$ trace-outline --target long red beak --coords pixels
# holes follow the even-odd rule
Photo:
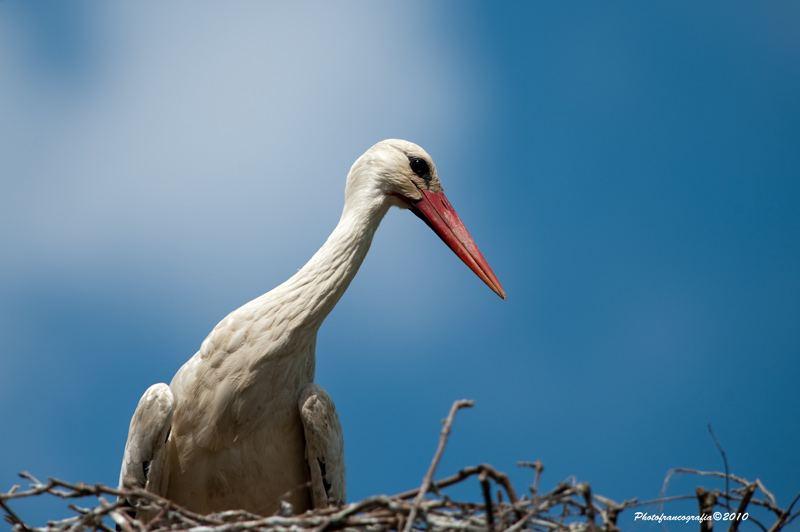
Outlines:
[[[491,269],[474,242],[467,230],[443,192],[433,192],[420,189],[422,196],[421,200],[409,203],[412,211],[432,229],[462,261],[498,295],[504,300],[506,300],[505,292]]]

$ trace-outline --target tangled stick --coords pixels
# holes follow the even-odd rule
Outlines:
[[[444,423],[436,453],[420,487],[392,496],[375,496],[337,508],[314,510],[295,516],[276,515],[264,517],[241,511],[231,511],[207,515],[193,513],[163,498],[140,489],[116,489],[101,485],[72,484],[56,479],[44,483],[27,473],[19,475],[31,484],[25,491],[14,485],[7,493],[0,493],[0,509],[13,532],[113,532],[115,527],[126,532],[163,532],[177,530],[190,530],[194,532],[377,532],[424,530],[428,532],[518,532],[522,531],[619,532],[619,517],[628,514],[630,529],[635,526],[632,510],[664,505],[674,501],[697,499],[705,512],[735,508],[738,514],[752,514],[747,521],[730,521],[729,532],[736,532],[746,523],[753,523],[765,532],[779,532],[789,526],[800,514],[794,509],[800,498],[800,493],[785,510],[779,506],[775,498],[758,479],[752,482],[729,473],[709,472],[690,469],[673,469],[668,472],[661,495],[658,499],[640,502],[635,499],[620,503],[593,493],[589,484],[575,481],[559,482],[550,492],[542,493],[539,488],[543,466],[540,461],[518,465],[535,469],[534,480],[526,495],[518,497],[507,476],[488,465],[466,467],[450,477],[434,482],[434,476],[458,410],[472,405],[472,401],[456,401]],[[37,526],[25,522],[11,507],[16,499],[35,499],[47,495],[67,500],[94,498],[98,503],[92,508],[81,508],[73,504],[66,505],[74,516]],[[709,477],[725,479],[725,491],[698,488],[697,493],[666,497],[666,488],[673,475],[691,474],[701,479]],[[483,497],[483,503],[454,501],[440,494],[443,489],[466,481],[476,475]],[[127,515],[119,498],[134,498],[155,517],[146,523]],[[493,500],[491,493],[491,481],[501,488]],[[702,529],[708,529],[709,521],[699,521]],[[679,529],[691,530],[681,523]]]
[[[445,420],[443,426],[438,447],[431,464],[424,478],[421,486],[413,501],[411,510],[403,532],[410,532],[413,525],[422,502],[433,481],[433,476],[443,453],[454,419],[455,415],[459,409],[473,406],[474,402],[470,400],[460,400],[453,403],[449,415]]]

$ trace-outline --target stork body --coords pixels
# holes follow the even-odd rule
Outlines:
[[[277,511],[281,499],[291,503],[295,511],[344,503],[346,496],[342,431],[332,400],[322,388],[314,384],[316,334],[322,323],[344,293],[364,259],[380,221],[392,205],[412,209],[500,296],[505,298],[502,288],[442,193],[435,167],[427,153],[415,144],[398,140],[379,142],[355,162],[348,176],[343,214],[333,233],[309,262],[285,283],[233,311],[212,330],[196,354],[179,369],[169,386],[157,384],[147,390],[132,418],[119,483],[144,487],[200,514],[231,509],[243,509],[266,516]]]

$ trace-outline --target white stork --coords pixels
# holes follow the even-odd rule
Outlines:
[[[281,499],[290,503],[295,512],[346,502],[343,440],[340,422],[330,396],[314,382],[316,332],[344,293],[364,259],[380,221],[391,206],[409,209],[426,223],[492,290],[505,300],[505,292],[442,191],[437,172],[429,155],[420,147],[404,140],[385,140],[374,145],[355,162],[347,176],[344,209],[336,229],[308,263],[286,282],[228,314],[209,334],[196,354],[179,369],[169,386],[162,383],[151,386],[142,397],[131,420],[120,476],[120,485],[142,487],[200,514],[239,508],[261,515],[270,515],[279,509]]]

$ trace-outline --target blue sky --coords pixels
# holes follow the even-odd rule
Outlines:
[[[434,157],[446,192],[508,293],[508,302],[499,301],[415,216],[390,211],[355,282],[319,332],[316,380],[334,396],[344,426],[350,500],[417,487],[435,450],[441,421],[454,399],[474,398],[475,408],[460,413],[438,476],[484,461],[510,473],[520,492],[532,478],[516,461],[543,460],[545,488],[573,475],[614,500],[657,497],[667,470],[676,466],[721,471],[722,461],[706,429],[710,422],[736,475],[763,481],[785,507],[800,490],[800,416],[797,390],[800,365],[800,8],[792,2],[563,3],[309,4],[206,3],[128,4],[3,2],[0,6],[0,316],[0,391],[4,436],[0,441],[0,486],[11,487],[20,471],[74,481],[116,483],[130,416],[146,387],[169,379],[225,314],[285,280],[315,252],[338,221],[347,169],[362,152],[382,138],[403,137],[420,144]],[[15,506],[36,524],[65,515],[62,503]],[[693,493],[696,479],[676,479],[667,494]],[[623,514],[623,529],[646,529]],[[477,483],[456,494],[478,498]]]

